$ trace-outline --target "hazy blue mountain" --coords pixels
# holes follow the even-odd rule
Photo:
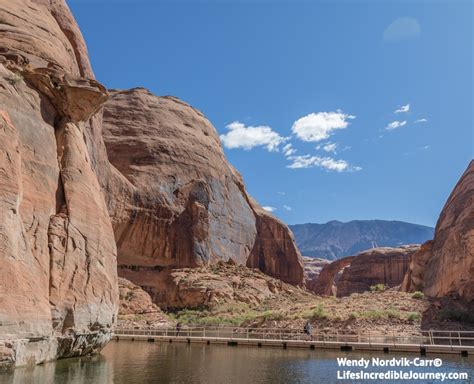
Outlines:
[[[421,225],[398,221],[370,220],[356,220],[344,223],[337,221],[333,221],[323,224],[308,223],[302,224],[290,225],[301,253],[305,256],[323,258],[331,260],[337,259],[346,256],[353,255],[363,250],[377,246],[398,246],[404,244],[419,244],[433,238],[434,228]]]

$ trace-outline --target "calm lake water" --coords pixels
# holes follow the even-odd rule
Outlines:
[[[375,383],[379,381],[361,381],[337,380],[336,373],[338,369],[336,358],[345,356],[353,359],[379,357],[385,359],[405,357],[420,357],[403,354],[374,354],[351,352],[344,352],[246,347],[232,347],[215,345],[154,343],[125,341],[111,341],[99,356],[61,360],[57,362],[29,368],[18,368],[12,371],[0,373],[0,383],[45,383],[102,384],[113,383],[128,384],[151,383],[204,383],[208,384],[221,383],[225,384],[264,383],[274,384],[301,383]],[[443,368],[419,368],[414,371],[447,372],[468,372],[473,381],[445,381],[453,383],[474,383],[474,357],[464,358],[457,356],[443,355]],[[437,383],[441,381],[416,381],[416,383]],[[406,381],[385,381],[389,383],[411,383]],[[427,356],[432,359],[437,356]]]

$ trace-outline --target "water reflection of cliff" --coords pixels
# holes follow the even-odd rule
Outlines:
[[[367,358],[374,356],[390,359],[398,355],[376,354],[322,350],[310,350],[245,347],[230,347],[223,345],[210,345],[174,343],[111,341],[99,357],[68,359],[29,368],[19,368],[6,374],[0,372],[0,384],[6,383],[21,384],[25,383],[52,384],[113,384],[172,383],[213,384],[217,383],[234,384],[248,383],[265,384],[309,383],[337,383],[336,371],[338,370],[336,358],[346,356],[352,359]],[[443,355],[443,372],[464,371],[474,378],[474,361],[472,357],[465,358]],[[373,368],[374,371],[385,370]]]
[[[10,375],[3,377],[0,374],[0,383],[23,384],[27,383],[34,384],[49,384],[56,383],[81,384],[85,383],[92,384],[113,384],[113,364],[111,360],[105,358],[101,355],[94,355],[96,356],[60,360],[31,367],[21,367],[11,371]]]

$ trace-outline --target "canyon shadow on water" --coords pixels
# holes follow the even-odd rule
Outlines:
[[[26,383],[50,383],[93,384],[116,383],[122,384],[137,383],[204,383],[208,384],[219,383],[267,383],[271,384],[296,383],[347,383],[354,382],[361,383],[377,381],[361,381],[337,380],[337,357],[348,357],[352,359],[378,357],[386,359],[405,356],[417,357],[399,354],[375,354],[321,350],[306,350],[246,347],[232,347],[217,345],[152,343],[124,341],[111,341],[100,355],[89,357],[62,360],[38,366],[20,368],[0,374],[0,383],[11,383],[15,384]],[[414,368],[415,372],[467,372],[470,378],[474,378],[474,359],[448,355],[443,355],[443,368]],[[460,383],[470,383],[470,379],[466,381],[446,381]],[[386,381],[394,384],[398,381]],[[400,381],[407,384],[412,381]],[[388,370],[379,368],[382,372]],[[439,356],[427,356],[434,358]],[[424,381],[413,381],[419,383]]]

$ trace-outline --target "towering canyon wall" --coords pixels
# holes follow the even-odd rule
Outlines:
[[[93,352],[101,348],[108,339],[116,316],[118,297],[116,265],[116,249],[112,227],[97,176],[101,158],[106,159],[105,149],[100,150],[100,117],[96,114],[107,98],[107,90],[94,80],[83,39],[68,8],[63,1],[0,0],[0,261],[0,337],[11,363],[18,365]]]
[[[141,87],[128,91],[113,92],[104,109],[104,137],[110,162],[116,168],[115,181],[109,185],[109,201],[119,252],[120,264],[151,266],[193,267],[231,258],[244,264],[257,235],[252,211],[241,191],[243,185],[240,176],[227,163],[215,130],[202,113],[173,97],[157,97]]]
[[[134,271],[138,285],[151,275],[152,285],[166,289],[161,283],[163,269],[206,266],[222,260],[260,268],[263,272],[294,284],[302,284],[303,272],[301,258],[288,228],[253,202],[247,194],[240,175],[227,163],[217,133],[202,113],[173,97],[157,97],[142,89],[113,92],[108,103],[109,93],[94,77],[83,38],[64,0],[0,0],[0,260],[0,345],[12,363],[17,365],[94,352],[102,347],[109,337],[118,310],[117,261],[117,246],[121,271]],[[105,149],[103,136],[102,113],[105,102]]]
[[[110,162],[113,166],[112,176],[108,185],[108,204],[117,242],[120,274],[145,288],[161,302],[171,268],[204,266],[231,259],[238,264],[258,268],[270,275],[296,285],[303,282],[302,260],[291,233],[287,226],[260,208],[247,194],[241,177],[227,161],[215,129],[200,111],[174,97],[157,97],[142,87],[124,91],[111,91],[111,96],[104,108],[104,137]]]
[[[436,226],[434,239],[424,244],[419,252],[414,255],[410,267],[403,284],[402,289],[409,291],[422,290],[429,296],[438,297],[455,294],[466,300],[474,300],[474,160],[469,165],[452,192],[441,212]]]

